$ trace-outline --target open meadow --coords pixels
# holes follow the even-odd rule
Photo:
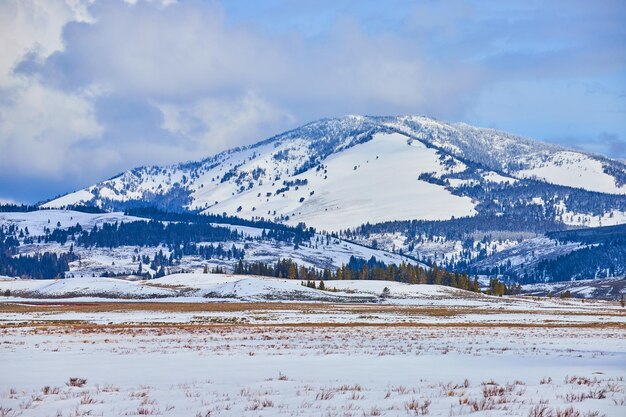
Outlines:
[[[458,415],[546,417],[623,416],[626,410],[626,311],[614,302],[534,299],[504,297],[490,304],[479,297],[473,300],[456,297],[422,305],[303,302],[91,301],[10,299],[0,304],[0,355],[2,359],[0,383],[0,416],[301,416],[454,416]]]

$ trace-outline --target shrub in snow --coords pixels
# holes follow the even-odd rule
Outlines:
[[[86,384],[87,380],[82,378],[73,377],[72,376],[66,384],[67,386],[74,387],[82,387]]]

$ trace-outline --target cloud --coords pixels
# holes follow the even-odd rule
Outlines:
[[[243,96],[228,99],[212,98],[205,98],[183,105],[168,103],[157,105],[163,116],[162,127],[173,135],[189,142],[192,148],[197,149],[199,153],[203,152],[207,153],[216,149],[229,147],[236,143],[241,146],[257,142],[259,138],[275,134],[275,125],[289,125],[296,122],[287,110],[278,108],[260,98],[253,92],[247,92]]]
[[[432,99],[447,99],[464,92],[478,76],[476,68],[469,63],[457,68],[424,56],[412,41],[395,35],[371,36],[362,31],[357,23],[349,19],[338,22],[327,36],[321,39],[306,39],[295,33],[280,35],[264,34],[244,25],[227,25],[223,8],[210,3],[189,1],[164,8],[145,2],[130,4],[112,1],[99,3],[90,10],[97,19],[95,23],[69,23],[64,30],[66,48],[50,56],[38,72],[47,82],[64,90],[75,91],[95,85],[104,90],[160,101],[195,101],[210,97],[239,97],[252,90],[266,101],[288,103],[294,108],[306,107],[306,103],[325,108],[332,102],[338,111],[351,109],[356,103],[361,106],[405,108],[409,106],[431,107]],[[31,74],[36,65],[24,62],[22,67]],[[457,101],[447,100],[447,108],[457,108]]]
[[[559,137],[557,130],[570,126],[560,137],[582,129],[585,138],[610,130],[626,135],[626,129],[614,107],[623,108],[625,58],[623,45],[626,33],[621,21],[626,9],[620,2],[608,2],[602,9],[583,2],[419,2],[395,0],[391,3],[335,1],[296,4],[284,1],[239,3],[189,0],[183,2],[151,1],[11,0],[0,4],[0,48],[0,91],[0,194],[27,195],[23,190],[10,189],[11,179],[31,178],[33,200],[86,185],[137,165],[171,163],[181,160],[200,159],[223,149],[250,143],[316,118],[352,113],[373,114],[425,113],[444,119],[490,125],[541,138]],[[602,148],[617,155],[621,151],[618,145]]]
[[[608,149],[604,152],[613,156],[614,157],[623,159],[626,158],[626,140],[622,139],[616,134],[612,134],[604,132],[598,138],[600,142],[605,144]]]
[[[64,26],[71,21],[87,19],[86,10],[82,4],[73,2],[67,2],[63,0],[51,0],[44,2],[33,0],[7,0],[0,3],[0,51],[0,85],[5,86],[15,81],[12,76],[12,68],[26,56],[36,54],[44,58],[56,51],[62,49],[62,40],[61,33]]]
[[[0,194],[8,199],[15,198],[32,200],[34,195],[28,192],[38,188],[35,181],[63,181],[69,176],[81,175],[86,165],[69,156],[74,148],[83,141],[92,141],[99,136],[101,129],[95,118],[91,101],[86,92],[69,93],[43,85],[39,78],[16,75],[14,71],[25,58],[40,64],[53,53],[63,47],[62,28],[70,21],[82,21],[88,18],[85,7],[81,3],[52,0],[44,2],[24,0],[10,0],[0,3],[0,102]],[[20,180],[24,177],[29,179],[25,182]],[[37,190],[40,196],[43,190]]]
[[[602,132],[596,136],[584,137],[576,137],[570,136],[554,138],[553,141],[564,146],[600,155],[611,155],[612,158],[622,160],[626,160],[626,140],[622,138],[616,133]]]
[[[67,172],[75,174],[82,168],[82,163],[67,158],[66,152],[82,142],[96,140],[102,131],[96,120],[89,101],[81,96],[69,95],[43,87],[38,82],[26,83],[5,92],[4,105],[0,107],[0,135],[3,145],[3,151],[0,155],[0,175],[13,175],[16,163],[23,170],[35,175],[45,175],[64,176]]]

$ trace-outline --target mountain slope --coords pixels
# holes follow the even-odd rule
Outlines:
[[[164,167],[144,167],[131,170],[111,179],[43,204],[48,208],[84,204],[113,209],[150,205],[169,210],[188,209],[250,218],[259,217],[295,224],[301,222],[324,230],[339,230],[364,224],[403,220],[447,220],[461,217],[542,209],[546,218],[559,223],[595,224],[600,219],[622,219],[626,209],[626,167],[623,163],[526,139],[491,129],[481,129],[462,124],[449,124],[422,116],[382,117],[348,116],[340,118],[320,120],[247,147],[233,149],[203,160]]]
[[[478,128],[465,124],[448,124],[420,116],[403,116],[386,123],[400,131],[429,143],[452,154],[481,164],[493,170],[503,172],[517,178],[535,178],[554,184],[568,186],[593,191],[616,194],[626,194],[625,164],[589,154],[535,141],[492,129]]]

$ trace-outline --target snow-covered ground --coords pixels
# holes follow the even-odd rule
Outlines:
[[[12,295],[17,296],[21,294],[44,298],[98,297],[125,298],[155,298],[175,295],[174,291],[147,285],[142,285],[144,281],[134,281],[122,279],[93,277],[84,278],[52,279],[48,280],[18,279],[6,277],[0,277],[0,288],[3,293],[9,291]]]
[[[262,315],[231,314],[233,319],[250,324],[272,324],[278,322],[294,324],[323,322],[384,324],[398,321],[407,324],[457,325],[461,323],[486,323],[509,324],[516,323],[524,313],[529,313],[524,319],[525,323],[542,324],[593,325],[601,323],[626,324],[626,313],[617,302],[588,301],[575,299],[518,297],[495,297],[442,286],[428,285],[415,285],[384,281],[326,281],[326,291],[302,286],[301,281],[253,276],[240,276],[225,274],[174,274],[153,280],[129,280],[110,278],[74,278],[62,280],[25,280],[5,278],[0,280],[0,302],[68,304],[113,301],[121,305],[126,301],[154,303],[159,302],[169,305],[201,303],[206,305],[199,311],[187,311],[190,307],[181,307],[182,311],[170,312],[171,307],[162,307],[148,313],[135,314],[106,311],[92,313],[41,310],[24,315],[18,312],[4,314],[1,321],[17,323],[30,319],[41,321],[76,320],[98,324],[140,322],[162,322],[188,324],[219,322],[225,319],[225,313],[215,305],[246,302],[261,303]],[[304,317],[289,305],[294,302],[312,305]],[[342,303],[350,308],[333,308],[333,303]],[[270,307],[277,302],[285,305],[278,308]]]
[[[94,214],[68,210],[38,210],[40,211],[22,212],[0,212],[0,224],[7,226],[14,225],[21,229],[28,229],[29,235],[44,235],[44,227],[52,230],[56,228],[65,229],[80,224],[84,230],[89,230],[96,226],[100,226],[105,223],[126,222],[139,221],[144,219],[132,216],[128,216],[121,212],[103,213]]]
[[[79,278],[59,280],[0,279],[0,299],[0,415],[17,417],[138,416],[411,416],[418,415],[451,416],[463,415],[490,416],[623,416],[626,406],[624,378],[626,374],[626,310],[616,302],[520,297],[494,297],[435,285],[413,285],[383,281],[326,281],[327,292],[301,286],[300,281],[252,276],[197,274],[174,274],[150,281],[106,278]]]
[[[517,311],[507,306],[517,301],[506,300],[493,311],[466,306],[466,299],[451,293],[434,308],[381,305],[356,305],[317,303],[187,303],[30,303],[0,303],[0,322],[2,370],[0,374],[0,413],[4,416],[241,416],[461,416],[623,416],[626,409],[624,378],[626,374],[625,313],[609,303],[545,302],[552,314],[537,310]],[[179,275],[161,283],[179,285],[186,284]],[[367,283],[362,290],[378,292],[377,283]],[[508,322],[493,320],[493,315],[509,315]],[[437,297],[443,294],[434,286],[428,294]],[[223,284],[234,282],[226,276]]]
[[[300,280],[293,280],[247,275],[187,273],[189,274],[174,274],[151,280],[142,280],[132,276],[125,278],[104,278],[92,277],[45,280],[18,279],[0,276],[0,294],[23,298],[47,298],[62,299],[81,297],[90,297],[120,299],[196,298],[201,297],[208,298],[262,301],[273,300],[286,301],[293,300],[308,301],[319,300],[367,302],[412,303],[419,301],[442,300],[453,296],[486,304],[502,301],[498,298],[489,297],[447,287],[431,285],[413,285],[395,282],[379,281],[326,281],[326,291],[309,288],[302,285]],[[381,297],[385,288],[389,290],[385,297]]]
[[[596,298],[620,300],[624,296],[626,296],[626,278],[625,277],[614,278],[586,280],[546,283],[532,284],[524,285],[523,289],[525,293],[533,295],[545,296],[549,294],[556,297],[563,296],[567,294],[572,297],[587,298]]]

